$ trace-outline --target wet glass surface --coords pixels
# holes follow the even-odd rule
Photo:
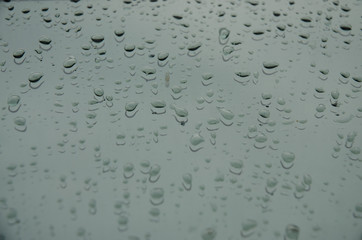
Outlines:
[[[90,1],[0,1],[0,239],[125,239],[129,240],[184,239],[216,240],[253,239],[362,239],[362,138],[362,60],[362,0],[295,1],[291,0],[248,0],[208,1],[204,0]]]

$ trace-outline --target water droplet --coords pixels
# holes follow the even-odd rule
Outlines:
[[[249,237],[254,234],[257,226],[257,222],[255,220],[249,219],[242,223],[242,224],[240,233],[243,238],[245,238]]]
[[[132,177],[134,174],[134,164],[132,163],[126,163],[125,165],[124,163],[123,170],[123,174],[124,178],[128,179]]]
[[[158,181],[160,177],[161,166],[157,164],[153,164],[155,165],[152,165],[149,171],[149,181],[152,183],[154,183]],[[147,162],[142,162],[143,166],[141,167],[146,168]]]
[[[192,187],[192,175],[190,173],[186,173],[182,175],[183,182],[182,184],[185,190],[190,191]]]
[[[203,240],[214,240],[217,234],[217,232],[215,228],[216,227],[209,227],[204,230],[203,231],[201,235],[202,239]]]
[[[263,70],[262,68],[263,73],[267,75],[271,75],[277,72],[278,70],[279,63],[278,63],[274,61],[267,61],[263,62]]]
[[[236,175],[240,175],[241,174],[243,169],[243,165],[244,165],[242,160],[234,160],[230,162],[229,171],[234,174]]]
[[[295,154],[292,152],[283,152],[281,155],[282,161],[281,159],[281,164],[284,169],[291,169],[289,168],[293,167],[295,158]]]
[[[95,199],[90,199],[89,203],[88,204],[88,208],[89,206],[88,212],[93,215],[95,215],[97,211],[97,206],[96,206],[97,204]]]
[[[8,106],[8,110],[13,113],[17,112],[19,109],[21,105],[20,102],[20,96],[16,95],[13,95],[9,97],[7,101]]]
[[[127,102],[125,106],[125,115],[127,118],[131,118],[135,116],[135,114],[139,111],[137,110],[139,109],[135,110],[137,108],[138,104],[138,102],[134,101],[129,101],[131,102]]]
[[[158,222],[160,217],[160,210],[161,209],[157,208],[154,207],[150,209],[149,212],[151,218],[150,219],[151,221]]]
[[[200,47],[201,49],[202,43],[200,42],[196,42],[192,44],[187,47],[188,51],[188,56],[193,57],[194,57],[200,53],[201,52]]]
[[[79,67],[75,66],[77,62],[76,58],[74,56],[70,56],[66,58],[63,63],[63,72],[67,74],[70,74],[77,70],[77,68]]]
[[[44,75],[43,73],[39,72],[31,72],[28,77],[29,85],[32,89],[36,89],[40,87],[43,83],[45,81],[40,81]]]
[[[196,152],[203,148],[203,147],[199,145],[205,141],[203,137],[199,134],[201,133],[196,133],[191,136],[190,141],[191,145],[189,147],[192,152]]]
[[[362,219],[362,203],[357,203],[359,204],[356,204],[353,214],[354,218]]]
[[[129,221],[127,216],[124,214],[123,214],[119,216],[118,221],[118,230],[121,232],[126,231],[128,228],[128,221]]]
[[[226,126],[231,126],[233,123],[233,121],[232,121],[235,115],[231,110],[226,109],[222,107],[218,107],[218,109],[220,113],[223,118],[219,120]]]
[[[25,53],[25,50],[23,49],[19,49],[13,52],[14,62],[17,64],[22,64],[25,60],[26,58],[24,57]]]
[[[273,195],[275,192],[277,188],[276,189],[278,182],[278,181],[275,177],[271,177],[267,179],[266,185],[265,189],[268,194]]]
[[[20,132],[25,132],[27,128],[26,123],[26,119],[23,117],[16,117],[14,120],[14,121],[15,126],[16,124],[15,129]]]
[[[166,64],[167,66],[169,54],[168,52],[159,52],[157,56],[158,62],[158,64],[160,67],[164,67]]]
[[[219,43],[222,45],[226,44],[228,42],[230,33],[230,30],[224,27],[222,28],[220,28],[219,31]]]
[[[52,41],[49,37],[45,36],[42,36],[39,38],[40,48],[46,51],[50,50],[52,47],[51,43]]]
[[[291,224],[290,224],[286,226],[284,237],[284,240],[298,240],[300,229],[297,225]]]
[[[160,205],[164,202],[164,189],[162,188],[153,188],[152,190],[151,188],[150,195],[150,200],[151,204],[155,206]]]
[[[8,224],[11,225],[13,225],[20,222],[20,220],[18,218],[16,209],[12,208],[11,207],[8,211],[7,216],[6,214]]]

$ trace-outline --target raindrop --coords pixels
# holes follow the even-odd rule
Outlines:
[[[149,171],[149,181],[152,183],[154,183],[158,181],[160,177],[161,166],[157,164],[153,164],[155,165],[152,165]],[[147,168],[145,166],[147,162],[143,162],[143,166],[141,165],[143,168]],[[146,173],[144,170],[141,172]]]
[[[218,110],[222,117],[220,120],[225,126],[231,126],[233,123],[233,121],[232,121],[235,115],[234,114],[231,110],[226,109],[222,107],[218,107]]]
[[[158,61],[158,65],[161,67],[164,67],[166,64],[167,66],[169,54],[168,52],[161,52],[160,53],[159,52],[157,57]]]
[[[28,77],[29,85],[30,88],[35,89],[39,88],[44,82],[45,81],[40,81],[42,78],[44,74],[40,72],[33,72],[31,73],[30,73]]]
[[[13,52],[14,62],[17,64],[21,64],[25,61],[26,57],[24,57],[25,53],[25,50],[23,49],[19,49]]]
[[[219,129],[219,126],[220,120],[216,118],[210,118],[207,120],[208,126],[206,128],[210,131],[215,131]]]
[[[139,170],[144,174],[148,174],[150,171],[150,162],[147,160],[142,160],[140,164],[141,169]]]
[[[203,86],[208,86],[213,83],[211,80],[212,79],[214,75],[211,73],[205,73],[203,74],[202,75],[202,81],[201,81]]]
[[[183,182],[182,183],[183,186],[185,190],[190,191],[192,187],[192,175],[190,173],[186,173],[182,175]]]
[[[41,36],[39,39],[39,43],[40,43],[39,47],[44,50],[47,51],[51,49],[52,47],[51,43],[52,41],[49,37],[45,36]]]
[[[155,100],[151,102],[151,107],[152,105],[151,110],[152,114],[162,114],[166,113],[166,102],[163,100]]]
[[[284,240],[298,240],[300,229],[297,225],[291,224],[290,224],[286,226],[284,237]]]
[[[135,54],[135,48],[136,48],[134,44],[125,44],[124,47],[124,55],[128,58],[130,58],[134,56]]]
[[[279,63],[278,63],[274,61],[271,61],[267,62],[263,62],[263,70],[262,68],[263,73],[267,75],[271,75],[277,72],[278,70]]]
[[[187,47],[188,51],[188,56],[193,57],[194,57],[200,53],[201,52],[200,47],[201,49],[202,44],[201,42],[198,42],[194,43],[190,45]]]
[[[139,109],[135,110],[137,108],[138,104],[138,102],[132,101],[128,102],[127,102],[125,106],[125,116],[128,118],[133,118],[138,111],[138,110]]]
[[[96,200],[94,199],[90,199],[89,203],[88,204],[88,208],[89,206],[88,212],[93,215],[95,215],[97,211],[96,202]]]
[[[248,71],[243,71],[239,72],[235,72],[234,75],[234,80],[237,82],[243,84],[241,85],[246,85],[251,79],[250,80],[251,73]]]
[[[205,141],[204,138],[199,134],[201,133],[196,133],[191,136],[190,141],[191,145],[189,147],[192,152],[196,152],[203,148],[203,147],[199,145]]]
[[[273,195],[275,192],[277,188],[276,189],[278,182],[278,181],[275,177],[271,177],[267,179],[266,185],[265,189],[268,194]]]
[[[13,113],[17,112],[19,109],[21,105],[20,102],[20,96],[16,95],[13,95],[9,97],[7,101],[8,106],[8,110]]]
[[[230,60],[233,56],[232,53],[235,51],[234,47],[226,45],[226,46],[223,47],[222,54],[223,52],[222,57],[223,61],[226,62]]]
[[[118,43],[121,43],[124,39],[125,31],[121,29],[116,29],[115,31],[114,29],[115,39]]]
[[[209,227],[204,230],[203,231],[201,235],[202,239],[203,240],[214,240],[217,234],[215,227]]]
[[[283,168],[286,169],[291,169],[289,168],[293,167],[295,158],[295,154],[292,152],[283,152],[281,155],[282,160],[280,161]]]
[[[125,165],[124,163],[123,170],[123,175],[125,179],[128,179],[134,176],[134,164],[132,163],[126,163]]]
[[[63,72],[67,74],[70,74],[77,70],[78,67],[74,67],[74,66],[77,62],[76,58],[73,56],[69,56],[63,63]]]
[[[116,145],[125,145],[126,143],[125,139],[126,135],[122,133],[123,134],[118,134],[116,137]]]
[[[254,234],[257,226],[257,222],[255,220],[249,219],[248,220],[242,223],[241,229],[240,233],[243,238],[245,238],[249,237]]]
[[[164,189],[162,188],[153,188],[152,190],[151,188],[150,195],[150,201],[152,205],[156,206],[161,205],[164,201]]]
[[[222,27],[224,28],[220,28],[219,31],[219,43],[222,45],[226,44],[228,42],[230,33],[230,30],[226,29],[228,28]]]
[[[362,219],[362,203],[357,203],[359,204],[356,204],[353,214],[354,218],[361,219]]]
[[[148,66],[147,66],[142,69],[142,74],[143,72],[142,78],[146,80],[147,81],[155,80],[156,78],[156,69],[152,67]]]
[[[262,149],[266,147],[266,143],[267,139],[268,139],[266,135],[262,133],[260,133],[254,138],[255,140],[254,147],[258,149]]]
[[[316,112],[314,116],[319,119],[320,118],[324,117],[324,112],[326,108],[327,107],[323,104],[319,104],[316,108]]]
[[[17,117],[14,119],[15,129],[16,130],[20,132],[25,132],[27,129],[26,123],[26,119],[23,117]]]
[[[303,183],[305,186],[305,191],[309,191],[311,187],[312,181],[312,179],[310,175],[308,174],[307,174],[303,176]]]
[[[242,173],[243,167],[243,161],[241,160],[234,160],[230,162],[229,170],[232,174],[239,175]]]
[[[93,48],[97,49],[102,48],[105,44],[104,40],[104,36],[100,34],[96,34],[98,35],[92,35],[91,38],[91,42],[90,42],[93,47]]]
[[[12,208],[11,207],[8,211],[7,216],[6,214],[7,221],[9,225],[13,225],[20,222],[20,220],[18,218],[16,209]]]
[[[149,210],[150,218],[151,216],[150,220],[156,222],[160,221],[159,220],[160,214],[160,210],[157,208],[152,208]]]
[[[118,230],[121,232],[126,231],[128,228],[128,217],[124,214],[123,214],[119,216],[118,221]]]
[[[174,116],[175,120],[183,126],[188,122],[188,113],[187,109],[173,105],[169,105],[171,106],[169,107],[175,111],[175,115]]]

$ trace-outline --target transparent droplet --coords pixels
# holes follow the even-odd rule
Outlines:
[[[295,158],[295,154],[292,152],[283,152],[281,155],[282,161],[281,159],[281,164],[284,169],[291,169],[289,168],[293,167]]]
[[[151,188],[150,196],[150,200],[151,204],[157,206],[157,205],[161,205],[164,201],[164,189],[162,188],[153,188],[152,190]]]
[[[288,224],[290,225],[287,225],[286,230],[285,228],[284,240],[298,240],[300,229],[297,225],[292,224]]]

